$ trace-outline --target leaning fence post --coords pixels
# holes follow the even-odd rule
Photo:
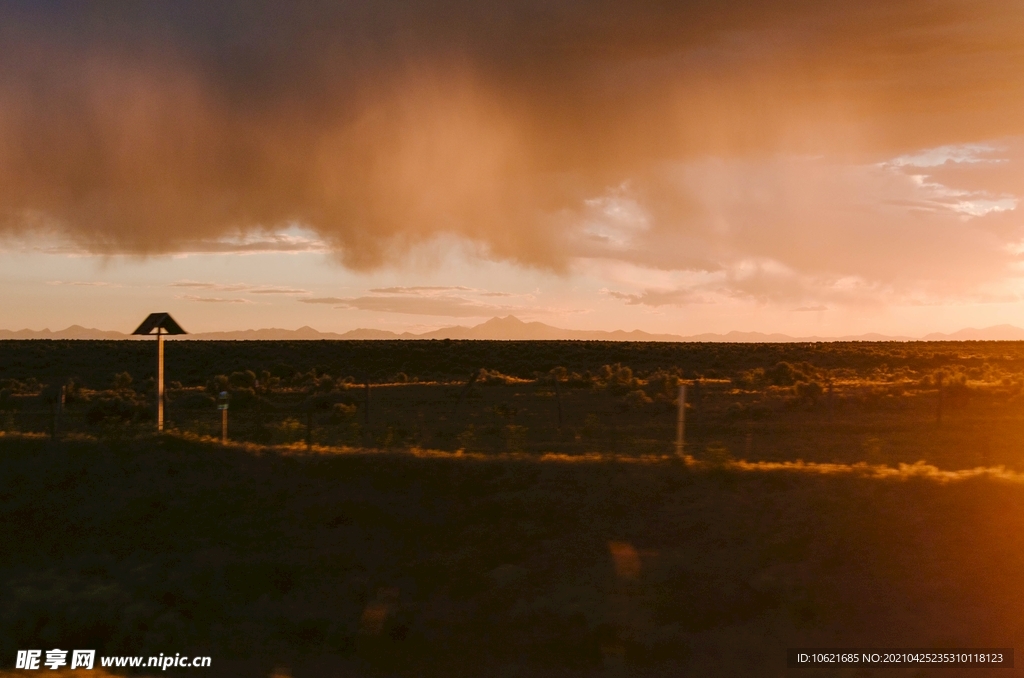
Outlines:
[[[679,387],[676,444],[676,454],[681,458],[683,457],[685,440],[684,436],[685,432],[685,415],[686,393],[686,384],[680,384]]]

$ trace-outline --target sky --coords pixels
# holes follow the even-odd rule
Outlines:
[[[691,334],[737,330],[827,336],[876,332],[913,336],[1024,321],[1024,10],[1017,0],[865,0],[856,3],[795,0],[592,1],[248,2],[1,2],[0,11],[0,329],[61,329],[72,324],[129,332],[150,311],[170,311],[189,332],[312,326],[326,332],[366,327],[415,332],[509,315],[568,328]]]

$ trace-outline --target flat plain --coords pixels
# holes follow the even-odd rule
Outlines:
[[[167,432],[154,434],[154,342],[0,342],[0,640],[5,657],[24,647],[94,648],[105,654],[187,653],[214,657],[208,675],[389,676],[787,675],[785,649],[798,646],[1019,647],[1024,592],[1024,345],[1015,343],[633,344],[594,342],[167,342]],[[688,387],[684,457],[674,454],[679,385]],[[228,445],[221,444],[217,395],[230,393]],[[893,675],[952,675],[949,669],[890,669]],[[850,669],[806,669],[805,675],[867,675]]]

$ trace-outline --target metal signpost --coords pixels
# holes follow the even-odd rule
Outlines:
[[[151,313],[133,333],[133,335],[151,335],[155,332],[157,339],[158,354],[157,377],[157,430],[162,432],[164,425],[164,350],[163,339],[164,335],[181,335],[186,333],[176,321],[167,313]]]

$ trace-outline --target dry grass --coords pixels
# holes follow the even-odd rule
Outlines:
[[[785,647],[801,645],[1020,646],[1019,611],[1024,603],[1024,495],[1019,473],[995,466],[947,471],[934,466],[680,459],[669,456],[488,454],[416,449],[386,452],[351,448],[227,446],[188,435],[110,442],[81,440],[54,445],[35,436],[0,437],[0,536],[6,546],[0,566],[0,635],[5,655],[26,646],[94,648],[108,654],[154,654],[170,650],[213,656],[213,667],[202,674],[267,676],[279,666],[296,675],[458,675],[591,676],[621,670],[630,675],[782,676]]]

